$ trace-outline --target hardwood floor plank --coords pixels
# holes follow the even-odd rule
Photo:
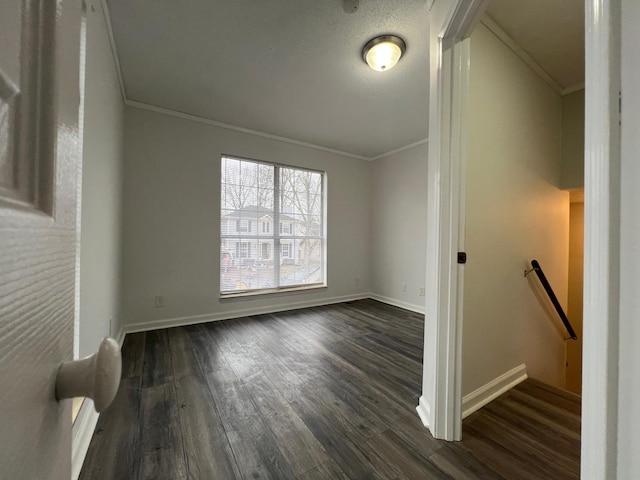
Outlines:
[[[240,478],[240,474],[221,420],[218,416],[214,400],[203,373],[189,346],[189,335],[186,329],[177,329],[170,338],[171,349],[175,380],[176,400],[181,431],[187,478],[194,479],[225,479]]]
[[[79,478],[81,480],[111,480],[128,479],[135,480],[139,479],[141,449],[140,442],[140,398],[141,394],[140,379],[135,377],[122,379],[118,392],[112,404],[100,416],[85,459]]]
[[[140,470],[140,480],[163,478],[180,479],[186,479],[186,462],[184,454],[181,429],[178,416],[175,391],[173,383],[169,383],[147,388],[143,388],[141,398],[141,438],[142,462]]]
[[[299,477],[300,480],[350,480],[349,478],[336,463],[331,460],[323,464],[317,466],[306,472]]]
[[[367,442],[382,458],[386,464],[398,470],[405,476],[412,479],[425,478],[452,479],[452,477],[445,472],[441,470],[425,456],[413,450],[413,448],[392,430],[388,430],[373,438]]]
[[[141,377],[143,370],[146,332],[139,332],[126,335],[121,351],[122,357],[122,378]]]
[[[294,478],[293,472],[288,462],[279,448],[277,441],[270,429],[266,426],[248,392],[240,380],[230,371],[222,371],[206,373],[207,383],[216,402],[216,407],[225,430],[239,470],[242,478],[262,478],[285,479]]]
[[[167,330],[158,330],[154,331],[146,332],[144,350],[144,360],[142,380],[142,387],[145,388],[153,386],[162,385],[172,381],[172,371],[170,355],[170,349]]]
[[[507,480],[496,472],[490,467],[475,457],[470,450],[468,450],[458,443],[454,445],[443,445],[435,452],[429,456],[429,459],[441,470],[457,480]]]
[[[542,443],[529,435],[514,428],[499,417],[486,414],[474,422],[474,425],[468,429],[473,431],[474,435],[483,437],[498,445],[509,452],[509,462],[516,458],[525,465],[528,470],[548,478],[561,479],[578,477],[568,473],[568,468],[572,467],[570,459],[553,448]]]
[[[573,479],[579,476],[580,399],[529,379],[463,421],[463,442],[450,443],[434,440],[415,412],[422,385],[423,316],[371,300],[362,300],[345,303],[128,335],[123,348],[123,383],[113,406],[102,415],[86,459],[81,479],[255,479],[397,479],[401,480],[444,479]]]
[[[252,397],[262,419],[265,424],[271,431],[280,449],[289,464],[294,475],[298,476],[330,460],[325,450],[292,407],[279,393],[270,381],[261,375],[257,375],[245,381],[245,387]]]
[[[304,397],[293,401],[292,400],[291,405],[330,456],[346,474],[350,478],[374,478],[374,469],[368,459],[352,441],[345,437],[344,433],[335,427],[333,423],[326,417],[317,411]]]
[[[534,438],[542,445],[553,445],[553,451],[579,463],[580,439],[579,431],[570,429],[531,408],[527,404],[523,404],[513,397],[509,397],[494,405],[489,404],[483,413],[488,417],[501,422],[508,428],[515,430],[530,438]]]

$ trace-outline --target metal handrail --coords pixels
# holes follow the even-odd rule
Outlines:
[[[540,281],[550,300],[554,306],[568,333],[570,339],[577,340],[577,336],[571,324],[557,298],[542,269],[538,261],[534,259],[531,262],[532,269],[525,272],[525,276],[532,271],[535,271]]]

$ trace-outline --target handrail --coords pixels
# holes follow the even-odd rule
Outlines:
[[[565,327],[572,340],[577,340],[577,336],[571,324],[557,298],[542,269],[538,261],[534,259],[531,261],[532,269],[528,271],[525,271],[525,276],[532,271],[535,271],[544,289],[549,297]]]

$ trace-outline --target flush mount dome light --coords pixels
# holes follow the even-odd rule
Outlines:
[[[372,39],[363,47],[363,59],[371,68],[377,71],[385,71],[391,69],[399,60],[406,50],[406,44],[400,37],[393,35],[384,35]]]

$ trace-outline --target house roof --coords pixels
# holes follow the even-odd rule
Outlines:
[[[274,210],[261,206],[250,205],[239,209],[234,210],[223,216],[226,217],[254,219],[259,218],[266,216],[274,217]],[[280,220],[296,221],[296,219],[288,215],[280,213]]]

